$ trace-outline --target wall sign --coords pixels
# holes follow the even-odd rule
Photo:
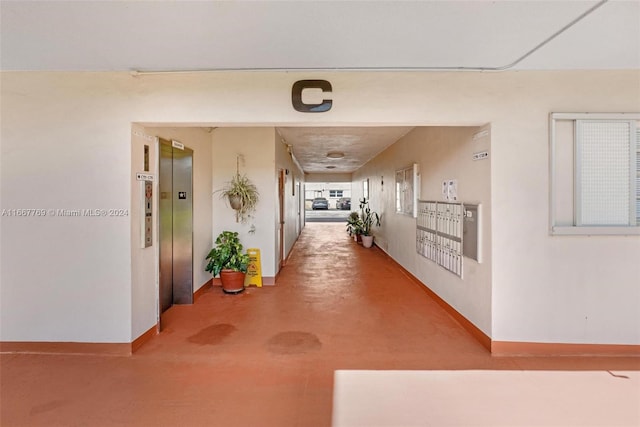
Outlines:
[[[152,181],[152,183],[155,179],[154,175],[149,173],[136,173],[136,180],[139,181]]]
[[[481,151],[483,152],[478,152],[474,153],[472,158],[474,161],[478,160],[482,160],[488,158],[489,154],[488,151]]]
[[[329,81],[323,80],[301,80],[295,82],[292,87],[292,104],[295,110],[301,112],[314,113],[325,112],[330,110],[332,106],[332,99],[324,99],[320,104],[307,104],[302,101],[302,92],[306,89],[320,89],[324,93],[332,93],[332,87]]]

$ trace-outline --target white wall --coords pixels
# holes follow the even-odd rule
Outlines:
[[[354,174],[353,187],[361,189],[362,180],[369,178],[369,202],[372,209],[382,215],[380,228],[374,231],[376,243],[391,256],[487,335],[491,337],[491,318],[492,314],[491,297],[492,286],[491,275],[491,206],[490,158],[480,161],[472,161],[473,152],[489,150],[489,135],[473,140],[473,135],[479,132],[479,127],[417,127],[369,162]],[[483,215],[482,230],[485,237],[482,241],[483,256],[482,264],[465,257],[463,261],[463,279],[416,253],[416,220],[411,216],[395,213],[395,171],[411,166],[414,162],[420,165],[421,199],[441,201],[441,181],[451,179],[458,179],[458,201],[474,204],[482,203]]]
[[[484,73],[357,72],[211,73],[135,76],[124,73],[5,72],[0,75],[2,208],[131,208],[131,123],[204,126],[351,125],[491,125],[492,289],[492,339],[510,341],[640,344],[639,237],[553,236],[548,235],[548,116],[550,112],[634,112],[640,104],[640,73],[636,71],[559,71]],[[3,218],[2,223],[0,340],[126,342],[131,340],[131,218]],[[323,78],[332,82],[333,109],[323,114],[301,114],[291,107],[291,85],[298,79]],[[269,182],[275,183],[272,148],[268,158]],[[273,233],[273,216],[267,225]],[[273,131],[264,137],[273,141]]]
[[[156,261],[158,254],[158,235],[157,231],[158,209],[158,171],[157,167],[158,157],[158,143],[153,133],[147,133],[144,127],[134,124],[132,128],[131,145],[131,302],[131,340],[135,339],[157,323],[158,311],[158,266]],[[141,247],[141,235],[143,228],[141,221],[144,216],[144,210],[140,199],[144,194],[144,182],[137,181],[135,173],[144,172],[144,145],[149,145],[149,169],[147,173],[152,174],[156,177],[153,190],[155,197],[153,197],[154,204],[152,218],[153,225],[152,246],[145,248]]]
[[[132,129],[131,196],[131,261],[132,269],[131,290],[132,296],[131,311],[132,315],[131,336],[132,340],[138,337],[156,324],[158,312],[157,254],[158,246],[157,226],[158,202],[158,181],[156,180],[154,190],[156,194],[153,219],[154,225],[153,246],[146,248],[140,248],[140,228],[142,212],[140,206],[141,188],[135,176],[136,172],[144,172],[143,147],[146,143],[150,148],[150,157],[149,172],[157,176],[157,147],[155,137],[179,141],[193,150],[193,287],[195,292],[210,279],[210,274],[204,271],[205,265],[204,260],[212,245],[211,166],[211,134],[202,128],[180,128],[174,127],[156,128],[133,125]]]
[[[260,197],[256,210],[245,224],[236,221],[235,211],[217,193],[212,195],[213,217],[213,241],[223,231],[237,231],[244,248],[260,248],[262,276],[274,277],[277,271],[277,258],[274,249],[277,226],[277,181],[275,161],[275,130],[271,127],[259,127],[257,128],[217,128],[212,131],[213,142],[212,159],[212,187],[214,192],[223,188],[226,182],[230,181],[236,172],[236,156],[241,155],[239,172],[246,175],[257,187]],[[256,227],[254,233],[249,232],[252,226]]]
[[[45,209],[130,209],[131,111],[127,98],[127,85],[130,79],[122,75],[91,76],[87,75],[2,73],[0,102],[2,158],[2,209],[30,208]],[[55,217],[50,213],[45,217],[2,217],[0,340],[9,341],[131,342],[131,277],[130,216],[82,217]]]

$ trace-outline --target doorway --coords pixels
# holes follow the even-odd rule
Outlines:
[[[160,315],[174,304],[193,304],[193,230],[193,151],[174,141],[160,139],[159,184],[159,296],[159,309]]]
[[[352,209],[351,203],[352,183],[348,182],[329,181],[327,182],[307,182],[305,185],[305,218],[307,222],[346,222],[351,210],[356,210],[358,206]]]
[[[284,228],[285,224],[285,185],[286,179],[285,175],[286,173],[284,169],[280,169],[278,175],[278,213],[279,217],[278,240],[279,241],[278,248],[278,267],[280,268],[284,267],[286,259],[285,252],[285,232]]]

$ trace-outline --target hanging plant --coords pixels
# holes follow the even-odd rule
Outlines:
[[[217,191],[222,199],[228,200],[229,204],[236,212],[236,222],[240,222],[245,223],[255,210],[259,199],[259,194],[257,188],[246,175],[239,173],[239,156],[237,156],[236,173],[225,185],[222,189]]]

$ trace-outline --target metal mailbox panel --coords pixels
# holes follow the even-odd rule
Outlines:
[[[464,204],[464,210],[465,208],[463,227],[463,255],[474,260],[479,261],[479,253],[478,248],[480,220],[479,213],[479,205],[474,205]]]

